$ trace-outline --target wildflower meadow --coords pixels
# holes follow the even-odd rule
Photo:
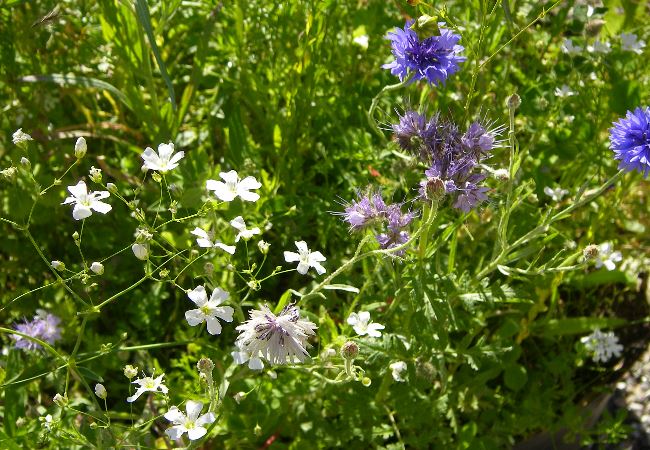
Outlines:
[[[631,0],[272,1],[162,0],[8,0],[0,3],[0,304],[0,448],[5,449],[312,449],[528,449],[541,435],[552,449],[568,443],[599,448],[625,440],[627,412],[590,414],[650,345],[648,176],[650,171],[649,5]]]

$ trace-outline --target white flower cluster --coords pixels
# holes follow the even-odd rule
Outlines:
[[[589,335],[581,338],[581,341],[585,347],[592,355],[593,360],[598,363],[599,362],[605,363],[614,357],[615,358],[619,358],[623,349],[623,346],[619,344],[619,341],[616,335],[612,332],[601,332],[598,328]]]

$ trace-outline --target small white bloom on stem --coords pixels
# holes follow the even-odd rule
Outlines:
[[[164,416],[168,420],[174,424],[164,432],[173,440],[179,440],[183,434],[187,433],[188,437],[191,441],[200,439],[207,433],[207,429],[203,426],[213,423],[216,419],[215,413],[209,412],[200,416],[203,407],[202,403],[189,400],[186,403],[187,416],[175,406],[172,406]]]
[[[112,210],[112,206],[99,200],[110,197],[109,191],[94,191],[89,193],[84,181],[80,181],[77,185],[68,187],[68,191],[73,195],[66,198],[66,200],[61,204],[74,204],[73,213],[73,218],[76,220],[84,219],[91,216],[93,211],[105,214]]]
[[[367,335],[371,337],[381,337],[381,330],[385,328],[384,325],[376,323],[370,321],[370,313],[366,311],[362,311],[358,313],[351,313],[347,320],[347,323],[352,326],[355,332],[359,335]]]
[[[565,39],[561,47],[562,51],[567,54],[571,56],[579,54],[583,51],[583,48],[579,46],[573,44],[572,40],[570,39]]]
[[[553,201],[557,202],[561,201],[563,197],[567,195],[569,191],[560,187],[553,189],[547,186],[544,189],[544,193],[552,198]]]
[[[232,255],[236,252],[236,247],[227,245],[218,240],[212,241],[212,233],[204,230],[198,227],[197,227],[190,233],[198,237],[197,238],[196,241],[199,247],[206,248],[219,248]]]
[[[221,333],[222,329],[219,319],[232,323],[234,310],[229,306],[219,306],[229,298],[229,293],[223,290],[219,287],[215,288],[209,300],[204,286],[199,286],[188,292],[188,296],[198,307],[198,309],[188,310],[185,314],[185,318],[190,326],[196,326],[206,321],[208,332],[213,335],[217,335]]]
[[[93,262],[90,267],[90,270],[96,274],[98,275],[102,275],[104,272],[104,265],[98,262]]]
[[[284,253],[285,262],[299,262],[297,270],[300,274],[305,275],[310,267],[313,267],[320,276],[327,271],[320,263],[326,261],[326,259],[320,251],[312,252],[309,250],[305,241],[296,241],[295,244],[298,250],[298,253],[286,251]]]
[[[239,242],[240,239],[248,240],[252,238],[255,234],[261,234],[260,228],[256,227],[249,229],[246,228],[246,224],[242,216],[238,216],[229,223],[237,230],[239,230],[234,242]]]
[[[571,90],[569,86],[565,84],[564,84],[559,88],[556,87],[554,92],[556,97],[564,98],[575,95],[575,92]]]
[[[131,403],[138,399],[143,393],[148,392],[161,392],[164,394],[168,394],[168,389],[162,382],[164,375],[164,373],[159,376],[153,379],[153,374],[149,377],[144,377],[136,380],[131,383],[136,384],[139,386],[133,396],[127,397],[127,402]]]
[[[621,46],[622,50],[627,51],[631,51],[637,54],[642,54],[646,44],[644,40],[638,40],[638,36],[633,33],[621,33],[620,37],[621,39]]]
[[[391,370],[393,379],[398,382],[403,382],[407,381],[402,377],[402,372],[404,372],[407,368],[407,364],[403,361],[399,361],[388,365]]]
[[[604,266],[610,271],[616,269],[616,263],[622,261],[622,255],[620,251],[614,251],[612,244],[609,242],[598,245],[598,255],[596,258],[595,267],[600,268]]]
[[[581,341],[587,350],[592,353],[593,362],[607,362],[613,357],[618,358],[620,357],[624,347],[620,344],[616,335],[612,332],[601,332],[598,328],[589,335],[581,338]]]
[[[184,157],[184,152],[181,151],[174,154],[174,144],[170,142],[167,144],[159,144],[157,154],[152,148],[148,147],[144,150],[141,156],[144,161],[143,168],[160,172],[165,173],[179,166],[178,162]]]
[[[19,129],[14,132],[12,136],[12,142],[16,145],[23,147],[25,146],[27,141],[31,141],[34,139],[28,134],[23,132],[21,127]]]
[[[254,177],[250,176],[240,180],[236,171],[232,170],[228,172],[220,172],[220,177],[225,181],[207,180],[206,185],[206,189],[213,191],[217,198],[223,201],[229,202],[233,200],[238,196],[245,201],[255,202],[260,198],[259,194],[249,191],[259,189],[262,185]]]

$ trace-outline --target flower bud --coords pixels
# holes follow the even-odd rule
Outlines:
[[[211,359],[204,357],[199,360],[197,364],[197,368],[199,372],[207,375],[207,373],[211,375],[214,368],[214,364]]]
[[[131,365],[126,365],[124,368],[123,372],[124,374],[129,380],[137,376],[138,371],[138,367],[135,367]]]
[[[149,245],[147,244],[142,244],[136,243],[131,246],[133,252],[136,257],[137,258],[141,260],[147,260],[149,256]]]
[[[104,272],[104,265],[98,262],[93,262],[90,267],[90,270],[96,274],[98,275],[102,275]]]
[[[205,274],[208,275],[212,274],[214,271],[214,266],[212,263],[208,262],[206,264],[205,262],[203,269]]]
[[[347,341],[340,349],[341,356],[345,359],[350,360],[354,360],[358,356],[359,352],[359,347],[355,342],[351,341]]]
[[[163,180],[162,179],[161,175],[156,172],[154,172],[152,176],[152,178],[155,182],[159,183]]]
[[[80,237],[79,233],[75,231],[72,235],[73,239],[73,240],[77,241],[81,238]]]
[[[270,246],[270,244],[263,240],[260,240],[257,245],[261,253],[264,255],[268,254]]]
[[[599,249],[598,245],[592,244],[591,244],[586,247],[585,247],[583,251],[583,255],[585,260],[591,260],[597,258],[599,255]]]
[[[246,396],[246,394],[247,393],[239,391],[241,392],[237,392],[233,397],[235,401],[239,404]]]
[[[368,387],[371,385],[372,381],[369,377],[363,377],[361,380],[361,382],[364,387]]]
[[[86,155],[87,151],[87,146],[86,141],[84,137],[79,137],[76,142],[75,144],[74,151],[75,156],[77,159],[81,159]]]
[[[106,399],[107,397],[107,393],[106,389],[103,384],[98,383],[95,387],[95,393],[97,396],[98,397],[102,399]]]
[[[112,194],[116,194],[118,191],[118,190],[117,186],[113,183],[108,182],[106,186],[108,191]]]
[[[53,398],[53,402],[57,405],[62,408],[68,405],[68,400],[67,396],[62,396],[61,394],[57,393]]]
[[[102,182],[102,173],[101,169],[96,168],[92,166],[89,172],[89,176],[92,181],[98,184]]]
[[[62,262],[57,260],[53,260],[51,263],[51,267],[58,271],[62,271],[65,270],[65,264]]]
[[[514,110],[518,108],[521,104],[521,99],[519,95],[515,93],[508,97],[507,102],[507,107],[512,110]]]
[[[27,169],[31,168],[31,164],[28,158],[24,157],[22,157],[20,161],[21,165]]]
[[[500,181],[508,181],[509,177],[509,173],[508,169],[502,169],[504,168],[495,170],[493,174],[494,178]]]

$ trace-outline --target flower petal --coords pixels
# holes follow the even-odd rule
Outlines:
[[[218,287],[216,287],[213,292],[210,298],[210,302],[214,304],[214,306],[217,306],[228,299],[230,294],[226,291]]]
[[[68,190],[73,196],[77,198],[80,197],[87,195],[87,189],[86,185],[84,181],[80,181],[74,186],[68,186]]]
[[[192,309],[194,310],[189,310],[185,312],[185,317],[187,321],[190,326],[196,326],[202,323],[206,318],[203,312],[199,309]]]
[[[207,429],[199,426],[192,429],[188,430],[188,436],[190,440],[197,440],[201,438],[207,433]]]
[[[90,208],[86,206],[84,206],[80,204],[76,204],[73,209],[73,217],[75,220],[79,220],[84,219],[91,216],[92,212]]]
[[[180,425],[176,425],[178,426],[173,426],[164,431],[169,437],[172,440],[177,440],[181,438],[181,437],[187,430],[184,426]]]
[[[208,412],[197,419],[196,424],[197,425],[201,426],[212,423],[216,420],[216,416],[213,412]]]
[[[192,421],[196,421],[200,414],[203,407],[203,403],[191,400],[187,400],[186,407],[187,415],[188,419]]]
[[[300,256],[299,254],[294,252],[284,251],[284,257],[286,262],[295,262],[300,260]]]
[[[208,317],[206,320],[208,333],[212,335],[217,335],[221,333],[222,329],[222,327],[218,319],[217,319],[213,317]]]
[[[176,406],[172,406],[164,416],[166,419],[177,424],[183,423],[185,420],[185,416],[181,410],[177,407]]]
[[[188,292],[188,297],[199,307],[203,306],[207,303],[208,299],[206,291],[204,286],[200,285],[192,290]]]
[[[233,308],[229,306],[224,306],[226,307],[219,307],[215,309],[214,313],[215,317],[217,317],[227,322],[232,322],[233,320],[233,316],[234,310]]]
[[[113,207],[109,204],[103,202],[97,201],[93,201],[90,207],[91,208],[100,213],[105,214],[111,211]]]

